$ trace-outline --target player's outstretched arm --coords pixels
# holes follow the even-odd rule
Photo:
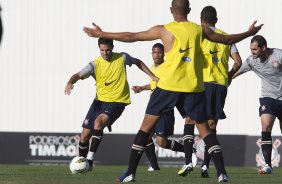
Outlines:
[[[206,25],[202,25],[203,34],[203,38],[205,38],[213,42],[216,42],[225,44],[230,45],[238,42],[250,36],[252,36],[256,34],[261,28],[264,25],[262,24],[256,27],[255,25],[257,21],[254,21],[246,32],[236,34],[226,35],[216,33]]]
[[[159,78],[153,74],[150,70],[141,60],[137,59],[136,60],[136,64],[140,70],[141,70],[151,77],[153,81],[158,82]]]
[[[161,39],[161,35],[163,26],[155,26],[146,31],[138,32],[115,32],[117,33],[111,32],[104,32],[99,26],[94,23],[91,24],[95,27],[90,28],[88,27],[84,27],[83,30],[89,37],[93,37],[97,38],[101,37],[114,40],[125,42],[145,41],[149,41],[159,39]]]
[[[70,95],[71,92],[73,88],[75,83],[80,79],[81,79],[79,73],[76,73],[75,75],[74,73],[67,83],[65,87],[64,93],[66,94],[64,95]]]

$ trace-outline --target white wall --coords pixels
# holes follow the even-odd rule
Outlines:
[[[1,81],[0,94],[0,131],[41,132],[80,132],[82,122],[95,95],[95,84],[93,79],[84,80],[76,84],[71,96],[64,96],[64,88],[67,81],[72,74],[78,71],[92,59],[99,55],[97,44],[97,39],[87,37],[82,30],[83,26],[90,26],[93,20],[106,31],[141,31],[157,24],[165,24],[172,20],[169,8],[172,0],[117,0],[0,0],[2,19],[4,31],[3,38],[0,48],[0,77]],[[282,15],[281,8],[282,2],[278,0],[270,0],[261,4],[258,0],[239,0],[235,1],[213,0],[190,0],[192,10],[188,19],[199,23],[200,10],[207,5],[212,5],[217,8],[219,20],[217,26],[229,33],[246,31],[250,24],[256,19],[261,23],[265,24],[260,33],[267,38],[269,46],[281,48],[282,38],[281,34],[282,28],[280,19]],[[258,100],[260,93],[260,81],[254,74],[250,73],[242,76],[235,80],[230,88],[225,109],[228,118],[219,124],[218,129],[219,134],[237,134],[260,135],[260,121],[258,115]],[[141,123],[149,96],[149,92],[136,95],[132,93],[132,104],[128,106],[119,120],[114,124],[113,129],[115,133],[136,133]],[[151,47],[155,42],[147,42],[125,43],[115,42],[115,52],[125,51],[144,61],[149,67],[152,63],[150,52]],[[129,85],[144,84],[150,80],[136,67],[128,68]],[[244,59],[250,54],[249,49],[250,37],[237,44],[242,58]],[[182,133],[183,121],[177,113],[175,133]],[[272,132],[279,135],[278,120]]]

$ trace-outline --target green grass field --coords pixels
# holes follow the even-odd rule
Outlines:
[[[83,174],[74,175],[70,173],[68,166],[45,166],[23,165],[0,165],[0,184],[79,184],[104,184],[115,183],[115,177],[120,175],[126,168],[126,166],[104,166],[96,165],[91,172]],[[200,169],[196,167],[192,173],[186,177],[181,177],[177,175],[178,167],[161,167],[161,171],[153,172],[146,172],[147,166],[140,166],[138,169],[136,179],[136,183],[155,184],[170,184],[174,183],[180,184],[184,183],[201,184],[217,183],[217,179],[215,175],[215,168],[210,168],[210,178],[200,178]],[[274,168],[274,174],[270,175],[258,175],[256,168],[238,167],[227,167],[228,174],[230,179],[229,183],[244,184],[282,184],[282,168]]]

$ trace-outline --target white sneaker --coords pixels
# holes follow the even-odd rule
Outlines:
[[[218,180],[219,184],[221,182],[228,182],[228,176],[225,174],[220,174],[219,178],[218,176]]]
[[[257,172],[260,174],[272,174],[273,170],[272,172],[272,167],[271,167],[267,164],[266,164]]]
[[[155,171],[159,171],[161,169],[158,168],[156,169],[151,166],[146,170],[150,172]]]
[[[117,182],[123,182],[121,183],[130,182],[135,182],[135,175],[131,174],[124,173],[123,175],[117,178],[116,179]]]

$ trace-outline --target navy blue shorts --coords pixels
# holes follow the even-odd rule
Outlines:
[[[264,97],[259,99],[260,103],[259,112],[260,117],[263,114],[270,114],[276,116],[281,122],[282,120],[282,100],[279,100],[268,97]]]
[[[183,116],[185,112],[185,116],[197,121],[206,121],[207,119],[206,110],[206,106],[205,93],[203,92],[188,93],[182,92],[176,92],[164,90],[157,87],[152,93],[146,110],[146,114],[161,116],[163,114],[169,111],[174,109],[175,106],[179,109],[182,116]]]
[[[227,94],[227,87],[222,85],[221,85],[214,83],[206,82],[204,83],[205,87],[205,92],[207,107],[206,105],[207,110],[207,114],[208,118],[221,119],[225,119],[226,117],[226,116],[223,109],[224,109],[225,101]]]
[[[124,103],[112,102],[104,102],[96,100],[94,100],[90,108],[82,125],[83,128],[89,129],[93,129],[94,127],[94,123],[96,119],[99,115],[103,113],[108,115],[110,118],[110,125],[112,125],[121,115],[125,108],[126,105],[128,105]]]
[[[173,135],[174,129],[175,118],[174,115],[174,110],[171,110],[161,115],[155,128],[155,132],[157,136],[163,137],[167,137]]]

